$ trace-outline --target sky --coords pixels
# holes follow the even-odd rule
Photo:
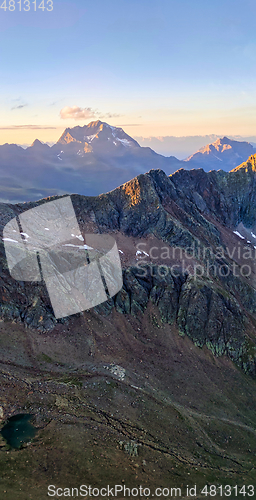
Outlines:
[[[247,136],[256,134],[256,0],[153,0],[59,0],[30,2],[30,11],[18,10],[29,8],[29,1],[15,2],[15,10],[0,8],[0,79],[1,83],[0,104],[0,143],[31,144],[35,138],[51,142],[56,141],[66,127],[81,126],[98,119],[123,128],[129,135],[144,137],[207,135],[206,134]]]

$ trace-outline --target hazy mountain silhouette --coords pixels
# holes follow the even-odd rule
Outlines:
[[[153,136],[147,137],[137,136],[133,137],[138,141],[141,146],[150,147],[159,154],[166,156],[173,155],[180,160],[184,160],[196,152],[219,139],[224,137],[221,135],[212,134],[210,135],[178,136],[159,136],[155,137]],[[236,141],[243,142],[245,141],[250,143],[254,147],[256,147],[256,136],[246,136],[234,135],[236,136],[228,135],[229,139]]]
[[[112,127],[106,123],[97,121],[83,127],[67,128],[57,142],[51,147],[37,140],[26,149],[13,144],[0,146],[0,201],[13,202],[32,201],[50,195],[58,195],[66,193],[76,193],[88,195],[96,195],[111,190],[139,174],[144,173],[152,168],[161,168],[168,174],[172,173],[184,164],[174,157],[167,158],[156,153],[151,148],[143,148],[120,128]]]
[[[0,147],[0,201],[14,203],[18,202],[33,201],[48,196],[74,193],[93,196],[109,191],[126,182],[137,175],[144,173],[152,169],[162,169],[168,176],[181,168],[190,169],[201,167],[206,171],[213,169],[220,169],[227,171],[234,168],[255,152],[252,145],[246,142],[233,141],[225,137],[201,149],[185,161],[181,161],[173,156],[166,157],[158,154],[149,147],[141,147],[138,142],[124,132],[122,128],[114,127],[98,120],[92,122],[88,125],[69,128],[64,131],[57,143],[52,146],[43,143],[36,139],[31,146],[25,149],[14,144],[5,144]]]

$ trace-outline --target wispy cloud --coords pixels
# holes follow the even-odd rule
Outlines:
[[[117,126],[121,127],[125,127],[132,126],[132,127],[137,126],[141,126],[144,124],[122,124]]]
[[[98,119],[107,118],[107,119],[119,117],[122,115],[109,113],[103,114],[97,110],[94,110],[90,107],[82,108],[78,106],[67,106],[63,108],[62,108],[60,112],[60,117],[63,119],[85,120],[92,119]]]
[[[99,117],[102,118],[115,118],[120,117],[123,115],[117,114],[108,113]]]
[[[32,125],[12,125],[14,126],[10,126],[0,127],[0,130],[16,130],[20,129],[27,130],[50,130],[57,129],[57,127],[48,126]]]
[[[17,105],[11,108],[11,110],[18,110],[28,106],[28,104],[19,104],[21,105]]]

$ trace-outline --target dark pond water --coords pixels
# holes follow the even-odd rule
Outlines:
[[[1,430],[2,435],[9,445],[13,448],[19,449],[23,443],[31,441],[34,437],[36,433],[36,429],[30,422],[32,415],[26,414],[20,414],[10,417],[8,421]]]

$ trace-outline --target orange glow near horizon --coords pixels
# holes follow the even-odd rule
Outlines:
[[[123,115],[117,118],[110,118],[100,117],[100,120],[108,123],[113,126],[121,127],[129,136],[149,138],[147,137],[186,136],[208,135],[215,134],[221,136],[252,136],[256,135],[256,120],[254,112],[250,109],[233,109],[225,110],[221,109],[177,110],[160,110],[141,110],[139,117],[135,115]],[[70,119],[66,120],[60,118],[57,113],[48,117],[42,116],[42,125],[40,122],[40,114],[33,120],[24,113],[23,122],[31,123],[34,125],[21,125],[20,119],[16,126],[10,125],[10,115],[2,118],[0,126],[0,144],[9,143],[22,144],[27,145],[32,144],[35,139],[39,139],[40,141],[53,143],[57,141],[66,128],[72,128],[76,126],[83,126],[97,119],[77,120]],[[7,125],[4,124],[4,119]]]

